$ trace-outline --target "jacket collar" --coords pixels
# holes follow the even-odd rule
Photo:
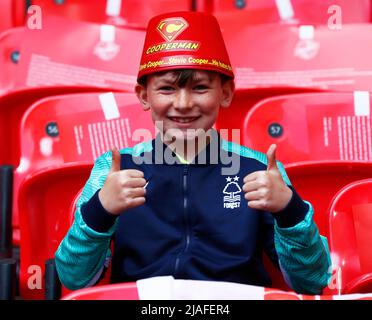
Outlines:
[[[228,152],[222,148],[222,139],[219,134],[216,130],[212,129],[211,132],[211,136],[212,138],[210,142],[195,158],[190,164],[195,166],[210,165],[224,163],[223,158],[228,157]],[[143,155],[146,164],[151,158],[152,164],[184,165],[170,147],[163,142],[159,133],[156,138],[152,140],[152,151],[147,153],[145,152]]]

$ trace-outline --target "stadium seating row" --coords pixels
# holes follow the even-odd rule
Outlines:
[[[67,215],[74,198],[88,177],[94,159],[113,145],[121,147],[130,146],[140,141],[153,138],[155,133],[153,125],[147,113],[140,111],[140,107],[134,94],[118,93],[84,93],[48,97],[37,101],[27,111],[22,119],[20,139],[20,151],[22,161],[14,173],[14,194],[15,206],[22,237],[20,237],[21,255],[20,283],[22,296],[26,298],[43,298],[43,290],[30,290],[28,285],[29,267],[33,265],[43,266],[46,260],[52,258],[57,247],[71,223],[72,212]],[[355,115],[355,100],[353,94],[341,93],[315,93],[292,95],[272,98],[263,101],[252,109],[245,122],[244,133],[247,138],[244,144],[264,151],[269,144],[276,143],[290,179],[302,197],[313,204],[315,213],[314,218],[321,233],[330,239],[346,227],[331,229],[330,217],[335,213],[328,209],[337,192],[349,183],[365,179],[372,179],[372,164],[370,157],[372,151],[369,132],[371,127],[370,117],[363,115]],[[362,256],[363,244],[349,241],[357,260]],[[357,277],[365,275],[368,268],[359,269],[351,276],[344,276],[345,285]],[[361,233],[353,227],[354,220],[348,212],[348,232],[352,233],[354,238]],[[348,151],[367,156],[364,158],[354,157],[346,158],[341,156]],[[341,151],[337,143],[340,139],[346,143],[355,143]],[[356,117],[349,122],[349,127],[337,118]],[[332,141],[334,149],[328,153],[319,149],[332,146]],[[321,132],[320,137],[312,133],[317,124],[321,129],[314,132]],[[364,192],[365,202],[371,201],[369,192]],[[272,123],[282,129],[269,130]],[[348,198],[348,205],[358,205]],[[337,249],[337,255],[341,256],[342,250]],[[307,112],[312,108],[318,112]],[[328,137],[326,146],[324,136]],[[303,135],[298,131],[304,129]],[[328,131],[334,133],[334,138]],[[337,107],[336,111],[333,102]]]
[[[0,71],[0,160],[2,233],[0,247],[0,258],[12,258],[12,244],[21,248],[19,278],[20,296],[26,299],[43,299],[47,290],[30,285],[33,266],[41,266],[41,275],[45,274],[44,262],[51,258],[73,219],[72,205],[88,176],[95,158],[114,144],[119,148],[134,145],[134,132],[145,129],[154,134],[154,129],[148,114],[142,112],[133,91],[147,20],[153,15],[164,11],[193,10],[212,12],[219,19],[235,71],[237,91],[231,108],[221,111],[216,128],[230,135],[233,128],[241,131],[232,140],[264,152],[272,142],[278,145],[278,158],[284,163],[292,183],[303,197],[314,205],[316,222],[322,234],[329,238],[337,285],[327,289],[326,294],[343,294],[357,292],[372,292],[372,257],[368,252],[371,199],[372,158],[371,125],[371,32],[371,0],[348,1],[344,0],[320,1],[299,0],[211,1],[178,1],[94,0],[94,6],[83,1],[55,1],[39,0],[31,2],[43,9],[42,29],[31,29],[26,21],[37,11],[26,12],[27,1],[3,0],[0,5],[0,29]],[[277,272],[274,276],[274,285],[282,290],[287,288]],[[9,259],[0,261],[0,275],[9,265]],[[342,8],[342,29],[337,26],[338,8]]]
[[[105,285],[97,287],[78,290],[63,297],[63,300],[155,300],[219,300],[317,300],[372,300],[372,294],[321,295],[311,296],[276,289],[259,287],[234,283],[205,281],[185,280],[176,280],[171,277],[164,276],[141,280],[135,282],[110,285]]]
[[[321,1],[301,0],[253,0],[249,1],[241,0],[232,1],[216,0],[177,0],[150,0],[146,1],[136,0],[93,0],[89,2],[78,0],[61,1],[47,0],[33,0],[32,2],[24,0],[2,0],[0,7],[1,16],[0,23],[0,31],[10,28],[24,25],[29,17],[36,14],[55,15],[68,17],[77,20],[141,29],[145,28],[150,17],[163,12],[194,10],[206,12],[215,14],[218,18],[228,16],[232,19],[237,16],[244,19],[248,24],[279,23],[294,24],[326,24],[330,19],[332,23],[342,18],[342,23],[366,23],[371,21],[371,0],[355,0],[351,2],[347,0],[325,0]]]

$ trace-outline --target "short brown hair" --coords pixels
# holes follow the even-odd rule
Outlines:
[[[176,76],[174,84],[176,84],[180,87],[184,87],[190,79],[195,79],[196,77],[196,73],[200,70],[188,69],[178,69],[180,70],[176,70],[172,71]],[[231,78],[224,74],[206,70],[206,72],[207,72],[211,74],[219,74],[221,79],[221,83],[223,84],[229,80],[231,80]],[[147,76],[144,76],[139,79],[138,80],[138,84],[144,87],[148,86],[147,85]],[[161,73],[171,72],[169,71],[165,71]],[[161,74],[160,72],[157,74]]]

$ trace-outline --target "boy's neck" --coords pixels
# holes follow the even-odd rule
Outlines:
[[[210,134],[211,128],[205,135],[200,137],[198,136],[193,140],[185,140],[165,141],[163,136],[162,139],[163,141],[176,155],[187,163],[192,163],[198,154],[205,149],[212,139],[212,134]]]

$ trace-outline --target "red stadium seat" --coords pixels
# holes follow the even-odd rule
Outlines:
[[[21,129],[22,133],[21,153],[22,161],[15,173],[15,195],[18,195],[18,211],[21,236],[20,246],[21,252],[20,287],[21,295],[26,298],[42,298],[43,290],[30,290],[26,284],[29,277],[27,271],[30,266],[36,265],[42,268],[45,260],[53,257],[58,245],[65,234],[70,224],[68,217],[70,205],[76,194],[86,181],[93,164],[93,160],[102,153],[109,150],[115,145],[119,148],[129,146],[154,136],[154,127],[149,113],[141,112],[141,108],[135,95],[122,93],[113,95],[109,94],[78,94],[47,98],[37,102],[28,110],[23,119]]]
[[[314,208],[314,219],[322,235],[329,237],[328,210],[332,199],[339,190],[346,185],[354,181],[368,178],[372,178],[372,162],[325,161],[304,162],[286,165],[286,171],[294,187],[304,200],[311,202]]]
[[[266,24],[258,26],[246,25],[244,19],[237,18],[235,24],[224,20],[220,20],[225,41],[235,73],[236,93],[238,103],[222,111],[217,123],[217,128],[237,128],[242,129],[244,116],[251,108],[253,102],[265,98],[282,94],[316,91],[335,91],[339,92],[360,91],[370,91],[372,79],[370,72],[372,68],[370,39],[372,40],[372,24],[343,25],[342,30],[331,30],[326,26],[297,26]],[[238,95],[242,91],[247,91],[243,95],[250,98],[244,102]]]
[[[337,193],[332,201],[329,213],[330,239],[330,248],[333,255],[334,268],[338,271],[335,283],[339,292],[343,294],[352,293],[361,293],[372,292],[372,259],[371,246],[372,238],[371,234],[372,222],[372,179],[367,179],[356,181],[347,185]]]
[[[17,71],[19,66],[19,62],[21,45],[23,38],[25,28],[20,27],[18,28],[13,28],[5,31],[0,34],[0,96],[1,96],[15,88],[15,74]]]
[[[370,108],[372,101],[371,95],[367,92],[356,92],[354,93],[316,93],[285,95],[266,99],[259,102],[247,113],[243,127],[243,144],[259,151],[266,152],[271,144],[276,143],[278,147],[277,157],[285,164],[304,161],[340,160],[351,161],[367,161],[372,162],[372,148]]]
[[[303,199],[310,202],[314,209],[314,220],[321,234],[329,239],[330,235],[328,219],[328,210],[332,199],[337,192],[343,187],[349,183],[361,179],[372,178],[372,162],[324,161],[314,161],[312,162],[306,162],[290,164],[286,165],[286,171],[293,186]],[[276,271],[272,266],[268,268],[272,277],[274,286],[282,290],[289,290],[283,281],[280,273]],[[327,288],[323,294],[336,294],[335,290]]]
[[[63,300],[267,300],[372,300],[372,294],[342,295],[306,295],[283,291],[274,289],[235,283],[210,281],[184,280],[178,280],[168,276],[140,280],[136,282],[115,284],[77,290],[69,295],[63,297]]]
[[[262,101],[262,100],[281,95],[285,95],[310,92],[308,93],[315,93],[322,92],[321,90],[310,88],[292,88],[276,87],[274,86],[270,88],[263,88],[241,89],[236,90],[231,105],[227,108],[220,108],[219,115],[216,124],[216,128],[224,138],[239,144],[244,144],[245,140],[244,120],[247,114],[254,106]]]
[[[124,283],[108,285],[100,286],[89,288],[77,290],[63,297],[62,300],[139,300],[138,291],[136,283],[132,282],[133,283]]]
[[[20,289],[20,294],[23,299],[44,299],[45,290],[44,285],[32,289],[29,285],[33,275],[30,271],[32,266],[37,266],[43,276],[45,271],[45,264],[46,260],[53,258],[59,244],[65,235],[70,225],[70,218],[69,213],[70,203],[78,191],[84,184],[88,178],[93,165],[90,163],[82,164],[66,164],[38,171],[37,173],[29,175],[22,185],[19,192],[20,226],[21,234],[20,249],[20,277],[19,281]],[[64,287],[63,291],[64,295],[67,291]]]
[[[57,231],[58,234],[55,235],[57,239],[60,239],[58,244],[59,246],[60,241],[64,238],[67,232],[69,227],[73,224],[76,207],[78,201],[81,195],[83,188],[81,188],[77,193],[69,207],[68,211],[64,207],[63,210],[64,214],[59,217],[64,227]],[[110,284],[111,274],[111,264],[105,272],[104,277],[101,278],[95,286],[100,286]],[[61,284],[61,298],[69,294],[74,291],[68,289]],[[87,169],[91,170],[91,166],[87,167],[83,166],[78,166],[79,170],[82,169]],[[57,169],[55,172],[63,172],[63,168],[62,170]],[[111,249],[113,253],[113,243],[111,243]],[[59,278],[53,280],[60,282]],[[68,212],[68,216],[65,215],[66,211]],[[87,181],[85,180],[81,185],[82,185]],[[77,185],[75,183],[74,187]],[[58,296],[54,298],[59,298]]]
[[[20,159],[20,126],[21,120],[24,114],[29,107],[38,100],[47,97],[63,94],[85,92],[92,92],[107,91],[104,89],[92,87],[77,86],[71,87],[67,86],[57,87],[31,88],[21,88],[13,90],[9,93],[0,97],[0,143],[2,147],[0,150],[0,165],[4,164],[8,164],[15,167],[19,165]]]
[[[165,12],[178,11],[186,11],[192,9],[192,0],[149,0],[145,1],[139,0],[92,0],[88,2],[79,0],[70,0],[63,3],[58,3],[52,0],[34,0],[33,4],[41,7],[44,14],[49,15],[56,15],[68,17],[76,20],[87,21],[97,23],[105,23],[134,28],[140,28],[145,29],[148,21],[151,17]]]
[[[330,239],[329,218],[329,208],[336,193],[342,188],[351,182],[363,179],[372,178],[372,162],[358,162],[336,161],[332,162],[326,161],[320,162],[305,162],[286,165],[286,171],[294,187],[303,199],[308,201],[313,205],[314,211],[314,220],[319,230],[320,234]],[[323,294],[339,294],[334,285],[330,285],[324,290]],[[337,270],[333,269],[334,274]],[[348,239],[345,235],[344,239]],[[338,275],[333,274],[334,277]]]
[[[12,10],[13,12],[13,0],[3,0],[0,5],[0,32],[1,32],[12,27],[13,27]]]
[[[17,33],[17,39],[22,37],[21,57],[16,73],[12,64],[5,73],[5,80],[9,82],[7,90],[21,88],[0,97],[0,140],[4,147],[0,150],[0,164],[10,164],[15,167],[19,166],[20,157],[19,146],[19,122],[24,112],[31,103],[45,96],[71,92],[111,90],[127,90],[132,92],[135,84],[139,57],[142,49],[144,32],[132,30],[110,28],[106,29],[101,26],[81,23],[57,18],[44,18],[42,30],[28,30]],[[66,42],[78,43],[85,38],[84,45],[70,53],[66,49]],[[18,225],[17,204],[14,204],[15,213],[14,218],[14,226]],[[124,50],[124,44],[131,44],[130,54]],[[14,234],[15,243],[19,243],[19,235]],[[13,45],[5,51],[10,56]],[[57,42],[55,35],[56,30],[60,30]],[[113,47],[104,47],[108,40]],[[15,188],[17,188],[19,180],[15,180]],[[53,43],[53,46],[46,46],[45,43]],[[115,46],[116,52],[109,51]],[[16,227],[14,232],[18,232]],[[8,43],[4,41],[4,45]]]
[[[24,163],[21,163],[21,140],[27,139],[20,130],[21,126],[21,120],[24,114],[29,107],[38,100],[48,96],[54,96],[59,94],[94,91],[96,92],[100,90],[99,88],[75,87],[65,87],[40,88],[18,89],[0,97],[0,143],[2,147],[0,150],[0,166],[5,165],[10,165],[15,168],[13,188],[13,238],[13,244],[18,246],[20,240],[18,214],[17,211],[18,206],[17,203],[18,186],[20,182],[19,177],[19,171],[22,175]]]
[[[8,94],[0,97],[0,139],[3,147],[0,152],[0,164],[9,164],[20,168],[22,173],[24,163],[20,163],[20,137],[19,125],[21,117],[29,105],[38,99],[50,95],[61,94],[69,92],[112,90],[128,90],[132,92],[135,84],[139,57],[142,49],[144,32],[132,30],[110,28],[106,29],[101,26],[81,23],[57,18],[43,18],[43,30],[22,29],[16,33],[16,44],[22,38],[22,45],[20,49],[22,56],[15,72],[14,65],[9,65],[9,71],[5,71],[7,90],[14,89]],[[14,217],[13,221],[15,233],[13,238],[16,245],[19,241],[17,203],[14,202]],[[73,53],[69,54],[65,43],[78,43],[85,38],[84,45],[78,50],[74,47]],[[8,37],[4,36],[4,56],[9,56],[15,46],[12,41],[8,46]],[[14,195],[17,195],[17,189],[20,181],[15,172]],[[131,46],[130,54],[122,48],[129,42]],[[55,37],[56,30],[60,30],[59,37]],[[104,47],[108,43],[112,43],[113,47]],[[118,50],[113,53],[111,50],[114,46]],[[47,46],[44,44],[53,42],[53,46]]]
[[[26,13],[26,1],[22,0],[18,1],[10,0],[2,0],[0,4],[0,32],[4,31],[8,29],[20,26],[24,24]]]
[[[22,87],[80,86],[104,88],[108,90],[120,90],[128,92],[134,92],[140,57],[142,51],[145,32],[141,30],[136,30],[125,28],[120,28],[110,25],[102,25],[78,21],[55,16],[44,16],[41,30],[26,29],[21,49],[22,54],[17,75],[16,85]]]
[[[233,23],[234,16],[244,17],[247,24],[274,23],[278,22],[323,25],[327,24],[329,19],[335,11],[333,6],[338,6],[342,16],[342,23],[367,23],[371,21],[371,4],[369,0],[359,0],[351,2],[347,0],[263,0],[237,1],[210,0],[199,0],[197,3],[197,9],[215,14],[217,17],[229,15]]]

